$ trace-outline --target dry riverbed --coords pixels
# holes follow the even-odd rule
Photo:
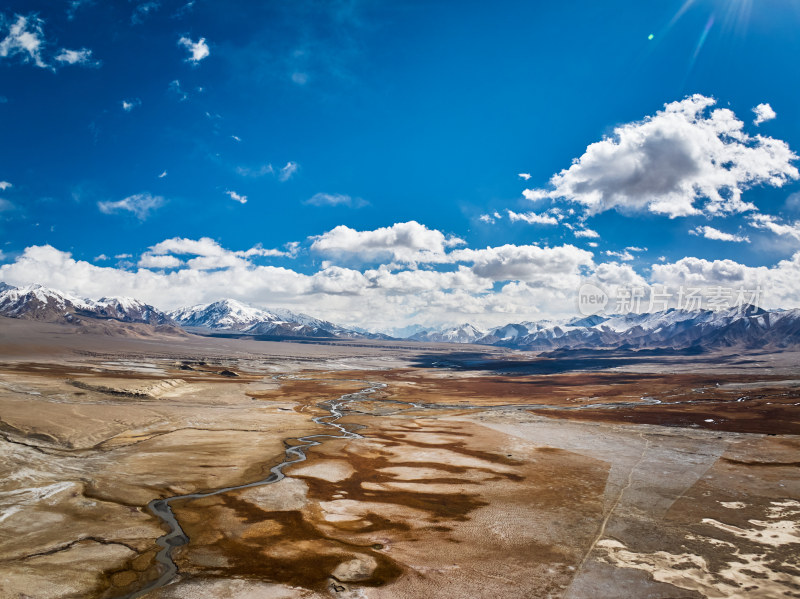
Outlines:
[[[200,499],[179,499],[169,504],[189,541],[171,552],[180,573],[168,584],[143,596],[164,599],[503,597],[632,598],[800,597],[800,486],[799,387],[791,372],[746,371],[670,374],[661,368],[646,372],[603,371],[518,376],[418,367],[385,349],[332,349],[333,357],[282,343],[280,358],[268,352],[216,353],[166,341],[155,351],[78,353],[53,352],[45,359],[5,354],[0,369],[0,597],[12,599],[117,598],[132,596],[160,575],[156,540],[167,531],[147,507],[151,500],[263,481],[302,435],[331,435],[305,451],[306,460],[284,468],[285,478],[273,484],[237,489]],[[322,403],[368,388],[372,382],[387,385],[368,396],[353,396],[338,423],[361,437],[346,439],[322,419],[332,408]]]

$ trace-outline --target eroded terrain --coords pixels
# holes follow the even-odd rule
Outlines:
[[[423,364],[409,347],[321,347],[202,339],[114,342],[82,338],[76,347],[49,345],[41,338],[6,340],[0,361],[0,469],[0,598],[146,598],[393,597],[559,597],[576,598],[800,597],[800,377],[791,358],[765,369],[762,355],[752,368],[715,359],[713,368],[688,369],[686,363],[651,363],[593,371],[561,365],[548,374],[500,372],[498,368],[461,368],[451,355],[441,364]],[[167,498],[185,539],[168,552],[179,573],[165,585],[146,590],[166,571],[156,556],[167,525],[147,507],[152,500]],[[276,465],[288,460],[277,483],[248,485],[269,480]],[[515,354],[494,356],[528,364],[534,357]],[[296,453],[308,436],[320,443]]]

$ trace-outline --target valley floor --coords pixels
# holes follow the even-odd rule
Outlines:
[[[12,599],[100,598],[211,599],[359,597],[370,599],[436,597],[655,599],[800,597],[800,370],[789,354],[684,358],[588,365],[538,361],[534,356],[491,349],[381,344],[322,346],[188,337],[133,339],[74,333],[55,325],[13,323],[0,329],[0,596]],[[166,525],[147,508],[152,500],[232,488],[202,498],[177,498],[169,504],[185,537],[168,553],[179,573],[162,587],[154,583],[166,569],[156,558]],[[299,437],[314,436],[320,444],[302,451],[306,459],[282,468],[286,478],[270,484],[240,487],[269,479],[273,466],[298,455]]]

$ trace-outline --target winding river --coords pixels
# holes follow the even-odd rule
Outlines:
[[[263,480],[236,486],[225,487],[206,492],[177,495],[162,499],[153,500],[147,505],[151,512],[161,521],[168,531],[156,541],[161,548],[155,558],[161,572],[160,577],[138,590],[118,597],[117,599],[136,599],[170,583],[178,573],[178,569],[172,557],[172,553],[175,548],[188,544],[189,539],[171,509],[170,504],[177,501],[189,501],[218,495],[236,490],[273,484],[285,478],[284,467],[306,460],[306,450],[321,444],[323,439],[350,439],[363,438],[336,421],[344,416],[344,407],[349,403],[366,399],[371,395],[387,386],[382,383],[375,383],[367,381],[357,381],[370,386],[357,392],[342,395],[338,398],[321,402],[316,405],[328,411],[327,415],[317,416],[312,419],[315,423],[334,428],[340,434],[318,434],[295,438],[300,443],[286,447],[284,460],[270,469],[270,475]]]
[[[114,599],[136,599],[170,583],[178,575],[178,568],[172,557],[173,549],[189,544],[189,539],[172,511],[170,504],[177,501],[189,501],[223,494],[231,491],[277,483],[286,477],[283,471],[285,467],[306,460],[306,450],[322,443],[324,439],[356,439],[364,437],[336,422],[346,414],[348,404],[364,400],[387,386],[386,384],[362,380],[350,380],[367,385],[365,389],[318,403],[318,407],[328,410],[328,414],[311,418],[314,422],[335,429],[339,434],[318,434],[295,438],[298,444],[287,445],[284,461],[270,468],[270,475],[265,479],[241,485],[225,487],[206,492],[178,495],[151,501],[147,506],[169,531],[155,541],[161,548],[155,558],[161,572],[160,576],[137,591],[119,596]],[[643,397],[637,402],[623,402],[593,403],[576,406],[561,406],[545,404],[510,404],[487,406],[464,404],[433,404],[388,400],[382,403],[394,403],[425,410],[430,409],[486,410],[528,410],[532,408],[539,410],[554,410],[617,409],[623,407],[661,403],[661,401],[648,397]],[[699,403],[697,399],[675,403]]]

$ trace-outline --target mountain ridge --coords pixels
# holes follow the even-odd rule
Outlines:
[[[407,327],[415,332],[407,337],[407,341],[488,345],[528,351],[549,352],[564,350],[653,349],[696,350],[736,347],[751,348],[800,346],[800,309],[774,310],[768,311],[752,305],[742,305],[719,311],[669,309],[651,313],[634,313],[584,316],[561,320],[522,321],[483,330],[469,323],[439,328]],[[158,327],[175,327],[203,334],[225,334],[282,338],[355,339],[394,339],[386,335],[342,326],[291,310],[258,308],[233,299],[224,299],[165,312],[149,304],[131,297],[104,297],[97,300],[83,299],[39,284],[18,288],[0,281],[0,316],[74,324],[88,319],[147,324]]]

